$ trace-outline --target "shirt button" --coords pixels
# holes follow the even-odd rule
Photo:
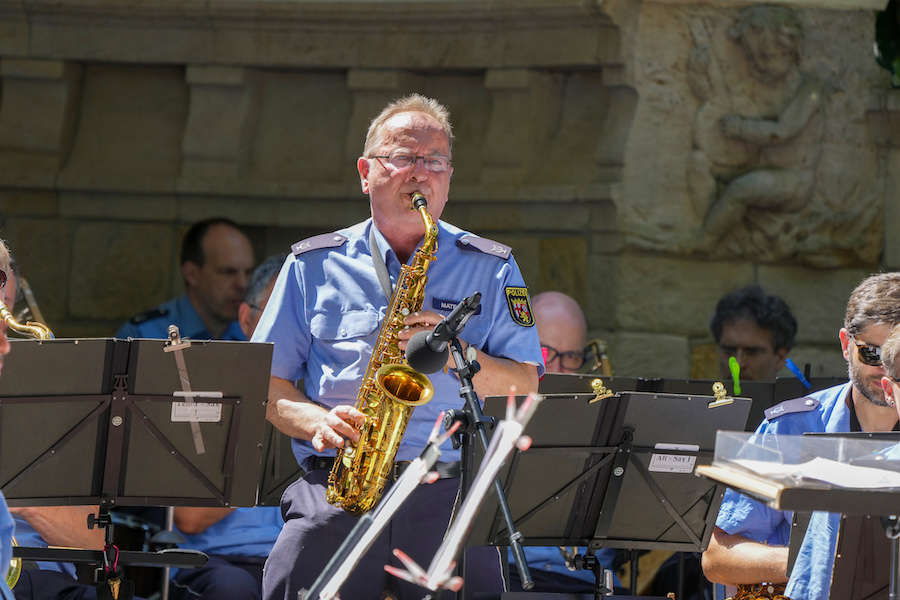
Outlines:
[[[345,336],[347,335],[347,331],[344,329],[340,330],[340,336]]]
[[[807,406],[811,406],[814,404],[814,400],[810,399],[808,399],[805,401],[805,405]]]

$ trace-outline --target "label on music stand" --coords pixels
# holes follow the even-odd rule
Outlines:
[[[182,402],[172,401],[171,422],[220,422],[222,414],[222,404],[218,403],[188,402]]]

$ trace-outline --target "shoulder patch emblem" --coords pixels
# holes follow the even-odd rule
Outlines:
[[[470,234],[466,234],[457,240],[457,244],[464,247],[471,247],[484,253],[504,259],[508,259],[511,252],[511,247],[495,241]]]
[[[529,297],[528,292],[526,287],[520,287],[506,286],[505,293],[510,313],[514,322],[526,327],[530,327],[534,325],[534,320]]]
[[[348,238],[340,233],[327,233],[311,237],[293,244],[291,247],[294,257],[311,250],[341,246]]]
[[[814,410],[819,407],[820,403],[818,400],[808,397],[801,397],[782,402],[765,410],[764,412],[766,419],[771,420],[789,414],[807,412]]]
[[[169,314],[169,310],[157,307],[140,314],[136,315],[130,319],[130,324],[139,325],[148,321],[162,317],[164,317]]]

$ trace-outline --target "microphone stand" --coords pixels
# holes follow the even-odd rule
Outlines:
[[[453,357],[460,383],[460,396],[465,402],[463,410],[449,410],[445,416],[444,428],[449,428],[456,421],[460,422],[459,428],[453,436],[453,448],[461,447],[460,478],[461,498],[467,494],[472,479],[472,466],[469,462],[471,438],[477,436],[483,450],[487,451],[489,443],[485,423],[491,422],[483,415],[480,402],[474,390],[472,378],[481,368],[479,363],[474,360],[470,361],[464,354],[457,336],[453,335],[449,342],[449,349]],[[504,490],[499,480],[495,478],[493,485],[499,507],[503,516],[510,539],[514,560],[520,575],[523,589],[528,590],[534,586],[525,558],[521,542],[523,535],[516,529]],[[465,587],[466,580],[466,562],[463,558],[460,562],[460,573]]]

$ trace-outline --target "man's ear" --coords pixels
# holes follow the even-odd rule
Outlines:
[[[192,261],[186,261],[181,265],[183,278],[187,286],[197,286],[198,272],[201,267]]]
[[[849,364],[850,358],[849,345],[850,339],[850,335],[848,331],[844,328],[842,328],[839,333],[840,343],[841,341],[842,352],[845,359]]]
[[[362,192],[365,194],[369,194],[368,177],[370,169],[369,161],[364,157],[360,157],[357,162],[357,167],[360,178]]]
[[[238,323],[245,336],[249,339],[252,335],[251,318],[253,309],[245,302],[241,302],[239,306],[238,315]]]

